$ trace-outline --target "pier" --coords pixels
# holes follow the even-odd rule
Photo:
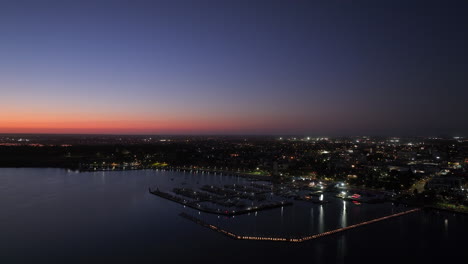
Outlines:
[[[382,221],[392,218],[412,213],[417,212],[421,210],[420,208],[410,210],[406,211],[367,221],[345,227],[336,229],[329,231],[309,236],[288,238],[284,237],[271,237],[249,236],[237,235],[237,234],[227,231],[218,227],[205,222],[195,217],[189,215],[185,213],[181,213],[180,216],[212,230],[234,239],[241,240],[269,241],[282,242],[289,242],[296,243],[303,242],[331,235],[342,232],[359,227]]]
[[[231,210],[224,210],[216,209],[205,207],[198,203],[203,201],[188,201],[184,199],[159,190],[158,189],[154,190],[149,189],[149,192],[152,194],[172,201],[197,210],[203,212],[213,214],[228,216],[232,216],[246,214],[253,212],[281,207],[286,206],[292,205],[292,202],[286,201],[277,202],[273,203],[260,205],[246,208],[247,209]]]

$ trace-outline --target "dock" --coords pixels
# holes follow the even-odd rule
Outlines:
[[[289,206],[294,203],[288,201],[284,201],[267,204],[249,207],[245,209],[235,210],[226,210],[216,209],[205,207],[198,203],[203,201],[188,201],[184,199],[170,194],[159,190],[158,189],[154,190],[149,189],[149,192],[152,194],[166,199],[183,205],[197,210],[202,212],[226,216],[232,216],[246,214],[259,211],[277,208],[285,206]]]

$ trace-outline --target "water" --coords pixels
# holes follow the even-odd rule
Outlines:
[[[229,183],[246,183],[244,178],[217,175],[162,171],[135,171],[78,173],[60,169],[0,169],[0,263],[105,263],[110,261],[128,263],[142,262],[153,263],[213,262],[226,263],[274,263],[298,261],[309,261],[313,263],[349,263],[401,261],[410,259],[423,262],[448,261],[468,257],[468,253],[465,249],[468,233],[467,216],[443,212],[419,212],[362,227],[338,234],[298,244],[287,243],[234,240],[180,217],[181,212],[189,213],[211,223],[240,234],[274,236],[298,236],[326,231],[409,209],[388,204],[367,204],[357,205],[328,196],[323,197],[331,203],[320,205],[297,201],[295,205],[231,218],[205,214],[150,194],[147,188],[156,186],[168,190],[175,186],[200,187],[205,184],[222,185]]]

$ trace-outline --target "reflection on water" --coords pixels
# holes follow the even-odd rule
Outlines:
[[[150,194],[147,188],[157,186],[165,190],[182,185],[192,188],[206,184],[220,185],[245,182],[244,178],[207,174],[199,175],[187,172],[150,171],[93,172],[81,173],[57,169],[0,169],[0,233],[1,263],[28,263],[46,261],[50,263],[70,263],[70,258],[79,263],[89,263],[91,259],[99,259],[100,263],[117,260],[131,263],[140,260],[175,262],[219,261],[229,255],[229,261],[241,263],[247,254],[251,261],[275,263],[286,255],[289,261],[300,261],[307,259],[313,262],[328,260],[335,262],[360,262],[367,251],[375,255],[388,255],[388,248],[392,248],[392,256],[403,259],[409,251],[422,262],[431,262],[436,254],[445,254],[454,258],[467,257],[463,242],[468,231],[467,216],[430,212],[422,212],[375,224],[348,232],[309,242],[285,246],[280,243],[234,241],[179,217],[179,213],[184,212],[198,216],[205,221],[238,233],[281,236],[286,235],[298,236],[322,232],[403,211],[406,207],[387,204],[367,204],[357,205],[338,199],[326,193],[319,199],[331,201],[323,205],[298,200],[291,206],[242,215],[231,218],[203,213],[163,199]],[[364,241],[379,241],[379,243],[368,243]],[[448,226],[450,221],[450,230],[457,230],[449,233]]]
[[[318,233],[323,233],[325,230],[324,219],[325,215],[324,214],[324,210],[323,205],[319,205],[319,219],[318,223],[319,227],[318,229]]]
[[[347,217],[346,212],[346,204],[347,202],[343,200],[343,207],[341,219],[341,227],[346,227],[347,225],[347,220],[346,222]]]
[[[346,250],[346,236],[341,236],[337,238],[337,262],[339,263],[343,263],[345,262]]]
[[[281,227],[283,227],[284,223],[284,215],[283,217],[284,213],[284,207],[282,206],[280,210],[281,212],[281,217],[280,215],[281,223]]]
[[[309,228],[308,230],[309,234],[312,234],[314,229],[314,209],[312,206],[310,209],[309,224]]]

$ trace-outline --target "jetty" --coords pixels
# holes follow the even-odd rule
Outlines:
[[[180,216],[212,230],[234,239],[241,240],[269,241],[280,242],[289,242],[296,243],[303,242],[339,233],[352,229],[393,218],[420,211],[420,208],[410,210],[394,214],[371,220],[352,225],[313,235],[306,236],[300,237],[274,237],[252,236],[239,235],[216,226],[205,222],[204,221],[193,216],[189,215],[185,213],[181,213]]]
[[[289,206],[293,204],[292,202],[288,201],[282,201],[274,202],[266,204],[261,204],[256,206],[252,206],[242,209],[235,210],[229,209],[213,208],[204,206],[199,203],[204,201],[190,201],[166,192],[161,191],[158,189],[153,190],[149,187],[149,192],[152,194],[166,199],[183,205],[197,210],[202,212],[226,216],[232,216],[246,214],[259,211],[277,208],[285,206]]]

